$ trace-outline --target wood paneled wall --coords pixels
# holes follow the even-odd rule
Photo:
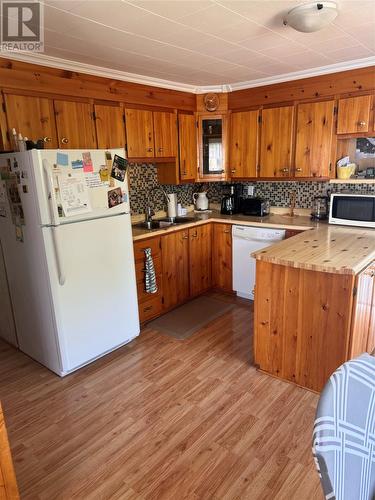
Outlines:
[[[144,85],[116,80],[75,72],[26,63],[0,57],[0,84],[1,88],[30,92],[41,92],[48,94],[116,101],[142,105],[148,105],[185,110],[194,111],[196,107],[196,96],[191,93]]]
[[[228,106],[230,110],[244,109],[256,106],[272,105],[278,103],[285,103],[304,100],[319,99],[323,99],[340,95],[357,95],[360,93],[367,93],[375,90],[375,66],[363,68],[296,80],[258,87],[231,92],[228,97]]]

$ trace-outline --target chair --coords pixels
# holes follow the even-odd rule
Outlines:
[[[336,370],[326,384],[321,394],[317,409],[313,435],[313,454],[326,500],[375,500],[375,358],[366,353],[345,363]]]

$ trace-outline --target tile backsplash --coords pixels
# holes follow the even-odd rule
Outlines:
[[[237,183],[244,187],[249,185],[255,187],[255,196],[263,197],[269,200],[272,206],[284,207],[289,206],[290,192],[296,192],[296,208],[304,208],[309,209],[315,196],[325,195],[329,189],[333,192],[351,191],[356,193],[375,194],[375,185],[357,184],[331,184],[324,182],[301,182],[293,181],[277,182],[272,181],[268,182],[249,182]],[[157,178],[157,167],[152,164],[129,164],[130,200],[132,215],[144,213],[149,199],[155,211],[163,210],[165,206],[162,192],[157,188],[159,184]],[[206,187],[208,193],[208,197],[211,203],[220,203],[221,199],[229,190],[230,183],[223,182],[206,184],[187,184],[176,186],[170,185],[164,186],[167,193],[177,193],[179,202],[184,206],[193,204],[192,194]]]

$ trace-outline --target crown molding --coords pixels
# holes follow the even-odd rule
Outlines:
[[[216,85],[198,86],[131,73],[121,71],[51,56],[39,53],[15,52],[11,52],[1,51],[0,56],[6,57],[28,63],[34,64],[88,74],[111,79],[186,92],[197,94],[201,94],[210,92],[223,93],[269,85],[312,77],[343,71],[361,68],[371,66],[375,66],[375,57],[371,57],[334,64],[321,67],[253,80],[229,84]]]
[[[192,93],[197,93],[197,87],[193,85],[141,75],[93,65],[47,55],[40,53],[30,53],[22,51],[15,52],[1,51],[0,57],[7,57],[11,59],[33,64],[76,72],[133,83]]]

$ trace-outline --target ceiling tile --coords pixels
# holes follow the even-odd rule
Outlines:
[[[249,39],[241,42],[241,45],[253,50],[259,51],[263,51],[275,47],[290,46],[291,43],[294,43],[290,40],[285,38],[271,32],[258,37]]]
[[[267,29],[260,25],[247,20],[244,20],[240,22],[224,28],[222,31],[218,29],[216,35],[221,38],[228,41],[233,42],[238,42],[254,37],[260,36],[267,33],[268,31]]]
[[[214,5],[198,13],[198,15],[192,14],[183,17],[178,21],[185,25],[203,32],[216,35],[221,31],[223,31],[223,27],[228,27],[232,25],[240,23],[243,19],[235,13],[231,13],[226,9],[218,5]]]
[[[364,58],[373,56],[374,52],[362,46],[352,46],[354,47],[344,48],[340,49],[331,51],[327,51],[326,55],[334,61],[332,62],[338,62],[347,61]]]
[[[125,2],[146,10],[149,12],[159,15],[172,20],[177,20],[184,16],[195,14],[213,5],[212,2],[208,0],[207,1],[201,0],[197,1],[185,0],[180,0],[176,1],[170,0],[141,0],[131,1],[132,0]]]

